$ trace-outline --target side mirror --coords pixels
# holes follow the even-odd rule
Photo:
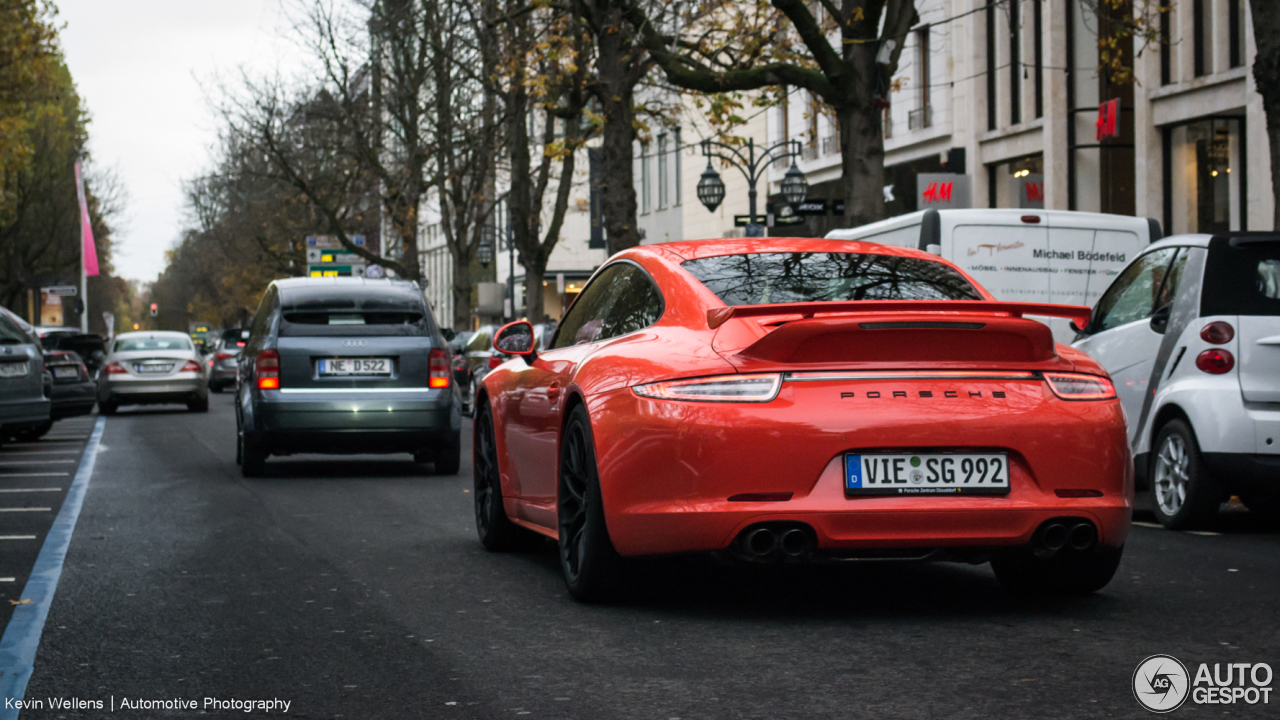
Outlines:
[[[1172,305],[1165,305],[1154,312],[1150,319],[1150,326],[1153,331],[1159,334],[1164,334],[1167,330],[1172,308]]]
[[[532,362],[536,355],[534,327],[530,322],[522,320],[510,323],[499,329],[493,336],[493,345],[495,350],[507,354],[525,356],[528,362]]]

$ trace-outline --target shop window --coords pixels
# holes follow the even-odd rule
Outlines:
[[[1160,0],[1159,32],[1160,44],[1159,48],[1160,58],[1160,69],[1161,85],[1168,85],[1172,83],[1172,56],[1174,51],[1171,39],[1172,9],[1169,0]]]
[[[1210,119],[1165,129],[1166,183],[1166,225],[1172,233],[1219,233],[1243,229],[1244,168],[1242,164],[1242,121],[1237,118]]]
[[[1243,50],[1242,46],[1244,5],[1245,0],[1228,0],[1228,40],[1229,44],[1228,53],[1229,67],[1234,68],[1243,66]]]
[[[1207,55],[1210,36],[1210,19],[1206,0],[1192,0],[1193,72],[1195,77],[1205,76],[1209,72]]]
[[[990,208],[1017,208],[1044,209],[1044,156],[1040,153],[1008,161],[988,165],[988,203]]]

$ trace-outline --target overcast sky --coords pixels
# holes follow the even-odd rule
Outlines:
[[[56,0],[63,24],[62,42],[74,82],[91,116],[90,149],[96,165],[116,168],[128,195],[125,217],[118,219],[116,273],[122,277],[153,281],[164,267],[164,253],[178,239],[182,220],[181,182],[208,167],[217,129],[202,86],[212,84],[218,75],[234,80],[243,65],[255,74],[273,73],[278,66],[287,72],[297,67],[296,47],[279,38],[285,15],[278,0]]]

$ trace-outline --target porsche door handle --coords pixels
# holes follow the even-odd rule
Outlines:
[[[561,390],[559,383],[553,383],[547,387],[546,391],[548,399],[552,402],[555,402],[559,397]]]

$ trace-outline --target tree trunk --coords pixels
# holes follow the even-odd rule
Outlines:
[[[543,280],[549,260],[549,256],[539,252],[525,255],[521,258],[526,278],[524,292],[524,315],[530,322],[537,323],[543,321],[545,314]]]
[[[456,331],[471,330],[472,284],[469,258],[461,258],[455,255],[453,259],[453,280],[451,288],[453,300],[453,315],[452,328]]]
[[[1253,73],[1257,88],[1263,99],[1269,145],[1272,186],[1274,205],[1272,229],[1280,228],[1280,3],[1272,1],[1254,0],[1248,4],[1251,8],[1256,46],[1256,56]]]
[[[836,108],[841,143],[845,206],[844,227],[857,227],[882,219],[885,211],[884,194],[884,147],[881,122],[881,112],[870,99],[866,98],[864,103]]]
[[[634,89],[629,79],[629,52],[639,52],[639,48],[628,48],[624,33],[619,30],[624,22],[621,10],[612,4],[606,13],[604,27],[614,29],[598,34],[597,72],[602,92],[597,93],[605,119],[602,135],[601,159],[603,200],[602,204],[608,255],[612,255],[641,243],[637,224],[637,204],[633,176],[634,111],[632,106]]]

